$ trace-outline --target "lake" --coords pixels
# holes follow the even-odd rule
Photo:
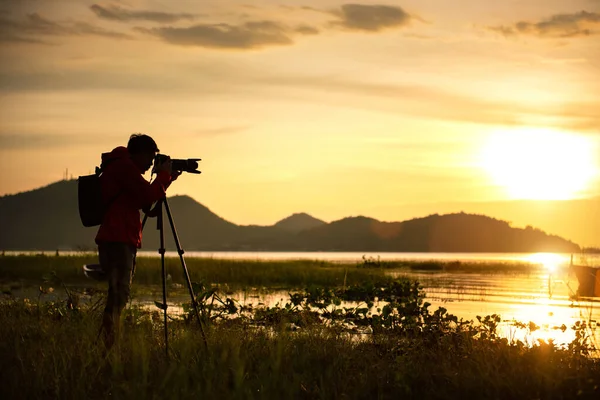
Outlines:
[[[423,286],[432,310],[443,307],[460,318],[475,320],[477,316],[499,314],[503,321],[500,328],[501,334],[508,338],[515,338],[531,344],[539,340],[552,340],[561,345],[573,340],[575,333],[570,327],[577,321],[586,321],[589,327],[588,332],[593,343],[600,348],[600,334],[597,323],[600,319],[600,298],[578,298],[576,294],[578,286],[577,278],[568,268],[572,254],[542,253],[346,253],[235,252],[186,252],[185,257],[202,257],[257,260],[291,260],[304,259],[359,263],[363,261],[363,257],[386,261],[403,260],[484,263],[489,262],[541,264],[545,267],[533,272],[480,272],[457,272],[390,270],[390,274],[419,280]],[[248,290],[230,295],[242,304],[255,306],[260,303],[270,306],[288,301],[288,293],[284,291],[270,292]],[[540,328],[532,332],[514,327],[514,321],[525,323],[533,322]],[[572,258],[575,263],[597,264],[597,256],[582,259],[578,254]],[[174,301],[190,301],[185,296]],[[564,324],[567,330],[556,329]],[[178,256],[174,253],[168,256]]]
[[[600,318],[600,298],[577,298],[578,281],[568,267],[572,254],[546,253],[376,253],[354,252],[199,252],[191,251],[184,254],[186,258],[201,257],[219,259],[252,260],[297,260],[302,259],[349,263],[362,263],[364,258],[385,261],[426,261],[465,262],[474,263],[475,267],[467,272],[389,270],[390,274],[419,280],[423,286],[433,310],[441,306],[461,318],[474,321],[477,316],[499,314],[502,318],[501,333],[507,338],[517,338],[532,343],[539,339],[553,339],[557,343],[568,343],[574,338],[574,331],[569,328],[577,321],[586,321],[589,326],[589,333],[596,346],[600,347],[600,334],[596,323]],[[277,291],[248,291],[235,293],[229,296],[244,304],[275,306],[278,302],[283,305],[288,299],[288,293]],[[506,272],[477,271],[476,264],[489,262],[508,263],[528,263],[544,266],[533,271],[529,270]],[[171,296],[169,297],[170,311],[178,313],[181,302],[189,302],[189,295]],[[531,332],[514,328],[513,321],[536,323],[541,329]],[[600,265],[598,256],[582,258],[574,254],[573,261],[577,264]],[[154,300],[161,300],[160,293],[150,298],[137,299],[150,307]],[[139,251],[140,256],[158,257],[159,253],[152,251]],[[40,250],[27,252],[5,252],[9,254],[40,254]],[[167,252],[166,257],[178,257],[177,252]],[[568,328],[564,332],[555,328],[565,324]],[[60,255],[77,254],[82,252],[61,252]],[[55,251],[42,252],[52,256]]]

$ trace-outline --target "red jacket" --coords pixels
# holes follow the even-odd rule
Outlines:
[[[156,201],[163,198],[171,181],[170,173],[164,171],[160,172],[151,184],[143,177],[142,172],[133,162],[126,147],[117,147],[109,153],[102,154],[102,162],[112,159],[105,168],[100,177],[102,188],[104,204],[110,204],[101,224],[95,239],[96,243],[103,242],[118,242],[130,244],[140,248],[142,236],[142,225],[139,210],[149,208]]]

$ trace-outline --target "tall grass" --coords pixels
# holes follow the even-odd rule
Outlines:
[[[504,273],[527,273],[540,271],[541,266],[522,263],[474,263],[435,261],[403,261],[385,262],[366,258],[362,262],[345,264],[314,260],[280,261],[258,260],[232,260],[205,258],[184,258],[192,281],[199,281],[217,284],[227,284],[233,288],[246,287],[262,287],[281,288],[304,287],[311,284],[329,286],[339,286],[345,284],[353,284],[370,280],[385,280],[391,270],[402,271],[458,272],[463,273],[473,272]],[[0,256],[0,282],[12,282],[17,281],[37,283],[50,273],[54,273],[62,281],[68,284],[91,284],[83,273],[82,266],[99,262],[97,256],[88,254],[64,256],[44,255],[8,255]],[[159,285],[162,279],[160,257],[138,257],[134,281],[143,285]],[[182,265],[179,258],[168,257],[164,260],[167,272],[171,277],[173,283],[185,284]]]
[[[233,287],[266,287],[277,288],[302,287],[310,284],[323,285],[342,285],[344,281],[348,283],[356,283],[366,280],[385,279],[386,271],[376,268],[359,268],[355,265],[341,265],[327,262],[303,260],[299,261],[263,261],[229,260],[201,258],[185,259],[191,280],[219,284],[227,284]],[[9,282],[13,281],[38,282],[46,275],[53,273],[62,281],[71,284],[90,283],[83,273],[82,266],[98,262],[97,257],[92,255],[71,256],[19,255],[17,256],[0,256],[0,281]],[[134,279],[136,283],[144,285],[159,285],[162,279],[160,257],[138,257]],[[172,282],[184,284],[185,280],[181,263],[179,258],[165,258],[165,266]]]
[[[208,348],[204,346],[200,333],[194,324],[177,321],[170,322],[170,358],[165,358],[162,326],[157,315],[130,308],[125,318],[121,343],[107,354],[97,340],[98,311],[69,309],[48,303],[39,307],[22,301],[0,302],[0,392],[3,398],[120,399],[183,399],[196,398],[219,399],[458,399],[475,398],[498,399],[592,399],[600,394],[600,362],[583,356],[576,348],[562,349],[546,343],[530,348],[498,338],[486,327],[487,336],[474,336],[468,331],[457,331],[434,335],[405,336],[390,332],[369,335],[360,340],[339,330],[317,324],[298,331],[290,331],[284,322],[266,330],[242,323],[233,322],[210,325],[206,331]]]

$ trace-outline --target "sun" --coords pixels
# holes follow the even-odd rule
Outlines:
[[[518,128],[491,133],[481,152],[481,164],[490,175],[496,184],[504,188],[511,199],[562,200],[580,197],[589,187],[596,174],[597,168],[594,144],[587,136],[546,129],[532,128]]]

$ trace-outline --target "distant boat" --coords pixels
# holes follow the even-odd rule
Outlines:
[[[575,274],[577,278],[579,285],[577,293],[579,296],[590,297],[600,297],[600,266],[578,265],[573,264],[573,257],[571,254],[571,262],[570,267]]]

